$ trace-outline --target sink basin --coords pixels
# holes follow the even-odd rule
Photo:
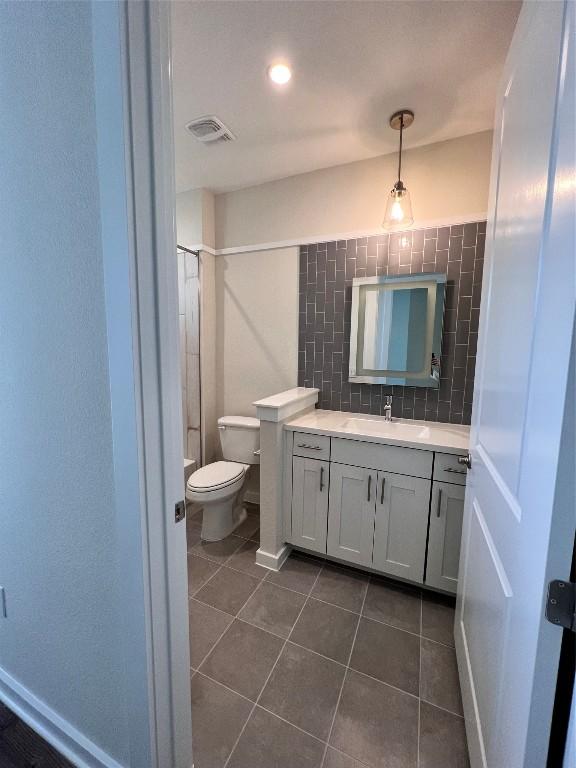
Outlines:
[[[355,417],[344,419],[340,425],[343,430],[363,434],[379,435],[393,437],[411,439],[426,439],[430,437],[430,431],[429,427],[418,424],[411,424],[401,421],[395,421],[389,422],[382,420],[366,419]]]

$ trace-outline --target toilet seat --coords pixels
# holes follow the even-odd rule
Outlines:
[[[243,478],[247,470],[247,465],[235,462],[225,461],[218,461],[207,465],[195,471],[190,477],[187,484],[187,490],[200,494],[213,492],[225,488],[234,484],[239,480]]]

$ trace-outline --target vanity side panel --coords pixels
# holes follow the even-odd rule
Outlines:
[[[292,514],[293,474],[292,458],[293,440],[293,432],[289,430],[284,430],[284,434],[282,446],[283,448],[283,460],[282,458],[283,474],[282,507],[283,529],[285,542],[291,542],[292,530]]]
[[[428,479],[432,478],[433,451],[423,450],[368,442],[337,438],[332,438],[331,458],[333,462],[410,476]]]

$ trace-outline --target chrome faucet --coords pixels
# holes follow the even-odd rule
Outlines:
[[[385,421],[392,421],[392,396],[385,396],[384,411],[383,415]]]

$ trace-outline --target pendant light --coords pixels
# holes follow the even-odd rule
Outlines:
[[[398,167],[398,179],[391,190],[388,198],[384,220],[382,226],[389,231],[405,229],[413,223],[412,207],[409,193],[401,179],[401,168],[402,152],[403,130],[411,125],[414,120],[414,113],[410,110],[399,110],[392,115],[389,122],[392,129],[400,131]]]

